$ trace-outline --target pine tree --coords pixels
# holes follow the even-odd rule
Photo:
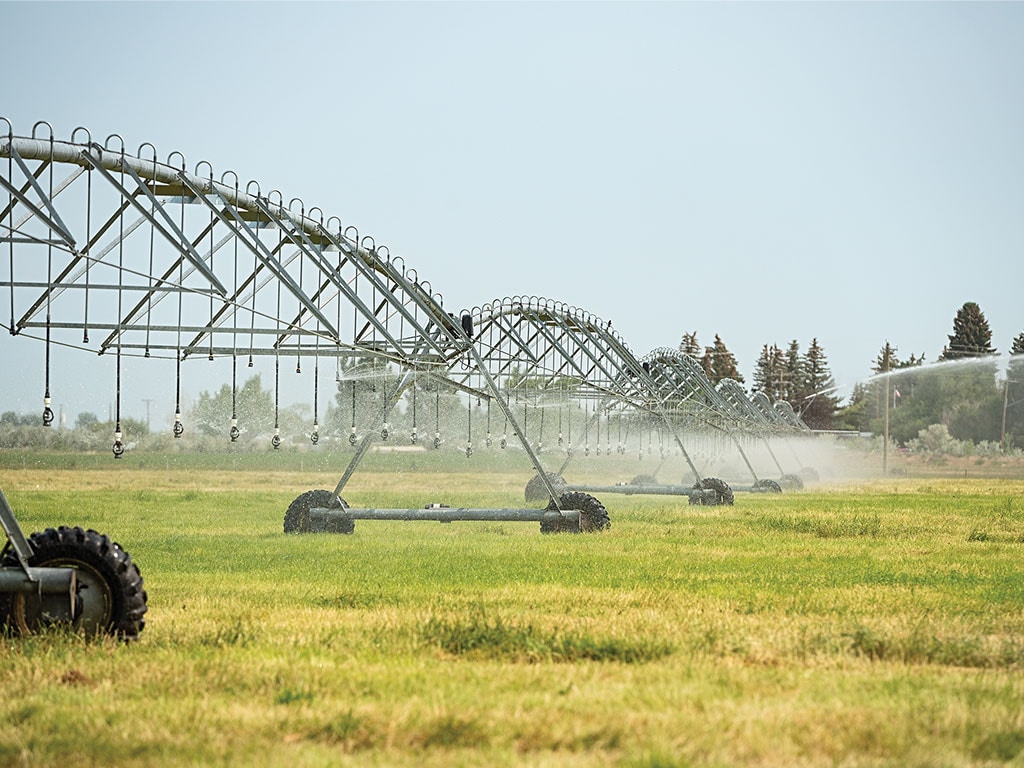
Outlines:
[[[696,331],[689,333],[684,333],[678,348],[681,353],[697,357],[701,352],[701,348],[698,342]]]
[[[702,369],[706,377],[714,383],[714,368],[713,351],[711,347],[706,347],[700,361]]]
[[[786,377],[786,359],[780,348],[774,344],[770,347],[765,344],[755,365],[754,380],[754,388],[765,393],[773,400],[787,399],[782,396]]]
[[[1022,332],[1015,337],[1011,345],[1011,354],[1015,355],[1020,354],[1024,354],[1024,332]]]
[[[944,349],[939,359],[944,360],[958,359],[966,357],[975,357],[992,354],[997,351],[991,347],[992,334],[987,321],[978,304],[971,302],[967,302],[958,310],[953,323],[953,333],[947,337],[949,343]]]
[[[833,417],[840,399],[831,394],[835,387],[835,382],[830,372],[826,354],[815,337],[801,361],[801,368],[804,377],[800,389],[804,391],[799,404],[803,407],[798,411],[806,424],[813,429],[832,429]]]
[[[773,398],[774,390],[771,383],[771,352],[769,346],[764,344],[758,358],[755,363],[753,378],[753,386],[756,391],[761,391]]]
[[[896,349],[886,340],[885,344],[879,353],[874,365],[871,370],[876,374],[894,370],[900,368],[901,364],[896,353]]]
[[[782,397],[788,401],[798,413],[800,409],[800,402],[807,393],[803,391],[803,385],[805,378],[803,359],[800,352],[799,343],[794,339],[790,343],[786,353],[785,368],[785,380],[782,390]]]
[[[1013,339],[1010,351],[1012,356],[1007,368],[1007,379],[1004,392],[1005,428],[1005,448],[1024,446],[1024,331]]]
[[[726,378],[732,379],[742,384],[744,380],[738,369],[736,358],[728,349],[717,333],[715,337],[714,346],[705,350],[712,355],[712,371],[711,380],[715,384]]]

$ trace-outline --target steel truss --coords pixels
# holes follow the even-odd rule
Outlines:
[[[264,193],[255,180],[243,185],[233,170],[217,175],[205,160],[191,170],[177,151],[162,161],[148,142],[132,153],[116,133],[97,143],[83,127],[74,130],[69,141],[57,141],[48,123],[37,122],[29,136],[15,136],[9,120],[0,120],[0,198],[0,322],[11,335],[38,338],[46,347],[43,424],[52,424],[50,355],[59,348],[76,347],[116,357],[116,423],[113,447],[115,458],[124,454],[120,424],[122,358],[165,358],[176,362],[176,437],[183,433],[180,398],[181,364],[193,359],[231,358],[233,388],[237,369],[257,356],[273,357],[276,379],[281,363],[312,366],[316,378],[322,361],[335,367],[338,379],[372,359],[378,369],[398,371],[398,380],[385,399],[374,430],[351,438],[356,449],[332,496],[337,499],[374,439],[388,439],[388,414],[423,382],[445,385],[469,399],[486,400],[510,427],[535,468],[551,513],[561,513],[566,487],[553,484],[512,405],[513,396],[557,398],[593,406],[592,424],[613,413],[660,421],[689,462],[698,492],[704,480],[687,454],[679,430],[695,424],[727,432],[772,426],[798,430],[796,416],[768,404],[774,421],[761,408],[743,408],[714,388],[691,359],[659,355],[637,358],[609,323],[582,309],[538,297],[510,297],[452,314],[429,282],[369,236],[295,197],[287,201],[277,189]],[[318,518],[325,507],[315,506],[303,510],[304,520]],[[313,443],[319,438],[318,405],[314,402]],[[541,515],[542,528],[560,529],[562,524]],[[357,515],[342,502],[348,523]],[[234,412],[230,438],[238,437]],[[281,444],[275,423],[274,448]]]
[[[29,137],[15,137],[10,121],[0,118],[0,190],[0,263],[0,288],[6,299],[5,326],[12,335],[38,337],[46,346],[43,424],[51,424],[50,351],[69,345],[117,357],[117,409],[113,453],[119,459],[124,453],[120,423],[120,384],[122,357],[163,357],[176,360],[179,382],[174,435],[181,436],[180,363],[195,358],[231,357],[235,364],[263,354],[300,366],[334,358],[339,369],[373,358],[400,369],[407,384],[422,376],[443,376],[464,359],[476,359],[468,320],[449,313],[429,282],[368,236],[294,197],[287,204],[279,191],[264,193],[253,180],[243,186],[232,170],[216,178],[211,165],[202,161],[192,172],[179,152],[161,162],[154,147],[144,143],[133,155],[121,137],[113,134],[100,144],[84,129],[75,129],[70,141],[58,141],[47,123],[36,123]],[[481,367],[478,396],[495,395],[494,384]],[[552,494],[551,505],[558,513],[560,500]],[[274,448],[281,443],[275,426]]]
[[[731,379],[722,379],[717,386],[712,384],[694,357],[669,348],[661,348],[653,351],[644,358],[651,370],[657,372],[656,377],[665,402],[675,404],[670,408],[695,431],[712,430],[728,436],[753,478],[753,485],[739,490],[764,491],[777,491],[783,488],[800,488],[804,484],[798,475],[785,472],[770,444],[772,438],[784,438],[806,431],[806,427],[796,416],[787,402],[785,410],[774,408],[766,394],[759,392],[750,397],[737,382]],[[778,481],[759,477],[743,446],[744,438],[762,443],[780,474]]]

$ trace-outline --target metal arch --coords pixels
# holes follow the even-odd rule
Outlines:
[[[132,156],[120,135],[112,134],[100,145],[85,131],[86,143],[38,138],[40,123],[31,137],[0,137],[0,157],[10,158],[0,178],[10,198],[0,216],[0,244],[8,246],[10,257],[0,268],[0,286],[10,289],[11,331],[45,326],[48,356],[51,333],[90,328],[108,333],[98,351],[116,350],[119,362],[123,351],[171,352],[179,364],[195,352],[234,357],[241,348],[252,354],[297,355],[315,345],[317,355],[356,359],[371,356],[401,367],[406,388],[419,375],[441,376],[458,389],[492,397],[498,393],[484,362],[457,319],[445,311],[441,294],[374,239],[332,217],[338,231],[325,227],[323,211],[293,197],[289,204],[277,189],[264,194],[252,180],[242,190],[233,171],[216,178],[212,164],[202,160],[190,173],[183,155],[173,151],[162,164],[151,144],[145,144]],[[478,374],[466,381],[450,380],[449,374],[468,358]],[[54,193],[54,169],[71,169],[68,178]],[[87,332],[77,340],[56,343],[89,349]],[[116,300],[88,302],[89,294],[107,296]],[[512,427],[524,442],[525,436],[511,413]],[[79,250],[77,232],[90,232]],[[351,317],[351,328],[330,315]],[[399,387],[388,406],[392,407],[402,395]],[[45,322],[34,318],[45,305]],[[337,251],[337,264],[325,255]],[[80,315],[83,296],[87,317]],[[213,258],[223,250],[230,258]],[[49,185],[38,182],[47,173]]]
[[[0,137],[0,156],[10,159],[0,181],[11,198],[0,214],[0,243],[9,245],[11,260],[0,266],[0,286],[10,288],[12,331],[44,325],[35,316],[46,305],[46,330],[81,330],[87,321],[75,315],[83,291],[116,293],[116,313],[100,307],[86,325],[109,332],[99,350],[165,350],[181,361],[196,352],[228,356],[247,346],[250,354],[297,355],[315,344],[317,355],[345,358],[375,357],[400,366],[403,384],[391,396],[383,418],[420,374],[435,377],[466,393],[496,399],[543,478],[540,462],[500,393],[498,380],[523,363],[545,388],[571,383],[573,396],[595,399],[605,408],[630,409],[663,417],[686,456],[681,440],[671,424],[677,408],[721,428],[749,421],[752,416],[713,388],[694,361],[667,357],[655,368],[635,356],[609,322],[584,309],[534,295],[498,298],[467,313],[476,331],[475,338],[444,308],[441,294],[383,245],[332,215],[325,224],[323,211],[273,190],[265,195],[253,180],[241,191],[237,174],[229,170],[215,180],[213,166],[202,160],[190,174],[183,156],[175,151],[161,164],[152,145],[142,143],[136,156],[126,152],[122,137],[112,133],[103,143],[60,142],[36,137],[38,122],[31,138]],[[35,254],[45,247],[60,253],[56,281],[41,280]],[[47,191],[37,180],[58,166],[71,171],[59,186]],[[113,270],[116,280],[89,283],[89,270]],[[141,246],[138,231],[144,229],[160,236]],[[122,311],[120,298],[135,293],[142,297]],[[82,178],[98,180],[96,192],[83,190]],[[128,254],[126,264],[106,258],[114,252]],[[89,236],[75,245],[84,218]],[[352,328],[342,327],[342,309],[352,317]],[[240,256],[213,259],[224,248]],[[15,306],[26,310],[14,324]],[[87,337],[71,346],[87,347]],[[337,264],[325,255],[338,252]]]
[[[500,375],[507,375],[510,361],[532,361],[530,375],[538,378],[543,386],[552,387],[567,380],[572,382],[571,398],[598,400],[593,413],[596,420],[601,410],[617,408],[650,414],[662,421],[685,458],[699,484],[701,477],[688,452],[665,405],[665,400],[647,368],[632,352],[608,322],[585,310],[539,297],[514,296],[494,300],[473,309],[474,326],[478,329],[475,345],[482,352],[479,365]],[[463,374],[464,380],[470,380],[476,371],[470,370]],[[541,482],[546,481],[546,474],[539,470]]]
[[[579,312],[564,312],[564,304],[537,297],[513,297],[496,299],[470,310],[476,334],[475,341],[490,372],[496,376],[509,376],[512,363],[527,363],[530,367],[529,375],[539,379],[546,387],[562,380],[577,382],[579,393],[599,397],[627,398],[628,392],[621,388],[622,370],[627,363],[620,354],[627,349],[620,341],[618,351],[609,343],[599,323],[587,319]]]
[[[11,201],[0,213],[0,240],[15,250],[15,274],[0,273],[0,283],[10,288],[21,317],[12,332],[39,324],[33,318],[46,303],[55,306],[54,328],[69,328],[82,323],[59,315],[63,303],[55,300],[63,294],[87,289],[82,277],[91,269],[117,269],[104,257],[131,240],[148,223],[172,252],[158,255],[152,271],[128,264],[113,281],[90,283],[89,291],[142,292],[142,300],[130,302],[124,316],[90,320],[89,326],[110,331],[103,348],[131,347],[131,334],[139,329],[166,334],[173,323],[177,332],[183,324],[157,321],[159,299],[179,293],[217,299],[205,319],[183,329],[196,334],[179,353],[201,347],[222,354],[230,347],[212,338],[221,334],[253,332],[255,352],[290,351],[289,339],[317,338],[329,354],[374,354],[411,365],[419,364],[418,355],[441,364],[465,351],[466,341],[425,280],[406,278],[406,271],[374,253],[375,241],[351,228],[329,231],[319,207],[298,213],[285,207],[278,191],[263,196],[257,182],[248,182],[243,193],[233,170],[215,180],[212,166],[205,160],[195,167],[204,177],[185,171],[185,158],[175,151],[165,164],[157,161],[155,149],[148,143],[141,145],[138,157],[125,152],[123,138],[114,133],[102,145],[15,137],[12,128],[0,140],[0,157],[9,157],[16,168],[0,177]],[[270,313],[256,306],[261,290],[272,281],[283,285],[301,308],[283,323],[281,336],[266,333]],[[84,247],[76,251],[74,234],[84,216],[84,201],[69,202],[71,195],[85,195],[74,181],[91,173],[103,182],[93,196],[107,199],[90,212],[96,229]],[[69,254],[52,284],[32,278],[31,246],[57,245]],[[212,254],[234,241],[255,261],[233,283],[212,265]],[[343,303],[374,329],[374,344],[346,336],[324,308]],[[35,179],[51,164],[75,169],[55,194],[49,195]],[[373,307],[352,284],[356,273],[376,289],[380,303]],[[320,279],[316,288],[300,283],[292,272],[308,264]],[[275,249],[258,231],[273,228],[285,234],[285,251]],[[207,218],[197,229],[194,222],[181,223],[197,207],[207,211]],[[400,340],[392,330],[399,317],[412,335]],[[234,327],[231,317],[246,315],[258,327]],[[332,249],[341,253],[341,265],[328,263],[324,254]],[[207,251],[199,245],[212,236],[220,239]],[[428,352],[417,344],[420,338],[428,339]],[[42,161],[34,172],[28,165],[33,159]],[[134,209],[139,217],[129,221],[127,210]],[[40,228],[58,237],[39,236]],[[111,234],[118,224],[124,235]],[[89,134],[76,127],[75,136]],[[178,349],[178,342],[163,347]]]
[[[706,425],[728,434],[755,481],[755,490],[761,483],[737,435],[748,435],[761,440],[780,473],[785,473],[769,442],[769,437],[800,430],[793,422],[785,422],[777,417],[769,417],[763,410],[764,403],[770,405],[766,396],[759,392],[764,401],[760,406],[752,400],[738,383],[731,379],[722,379],[716,388],[707,378],[694,358],[674,350],[663,347],[648,357],[647,364],[653,366],[664,366],[670,371],[670,375],[681,375],[686,389],[701,396],[708,407],[729,419],[726,423],[711,419],[705,420]],[[671,382],[666,385],[671,390]]]

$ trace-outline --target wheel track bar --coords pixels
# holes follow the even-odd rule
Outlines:
[[[385,520],[408,521],[433,521],[447,523],[458,521],[556,522],[561,521],[579,522],[580,512],[576,510],[548,510],[532,508],[462,508],[435,506],[423,508],[313,508],[309,510],[311,522],[326,522],[332,520]]]

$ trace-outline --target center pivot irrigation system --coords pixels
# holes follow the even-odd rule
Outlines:
[[[676,446],[692,471],[693,483],[680,489],[695,503],[731,503],[732,493],[724,481],[703,476],[685,448],[686,436],[698,427],[740,443],[735,434],[799,433],[803,426],[770,405],[719,393],[688,357],[637,359],[608,323],[581,309],[544,299],[513,297],[457,313],[447,312],[441,295],[400,257],[336,217],[251,181],[243,185],[233,170],[217,175],[206,160],[189,169],[178,151],[161,160],[148,142],[132,153],[116,133],[99,142],[84,128],[76,128],[68,141],[56,140],[48,123],[38,122],[28,136],[15,136],[9,120],[0,117],[0,320],[12,336],[41,341],[42,425],[53,425],[53,391],[62,385],[54,353],[72,347],[113,359],[113,456],[119,460],[128,448],[120,418],[125,368],[142,360],[161,360],[173,373],[174,437],[186,435],[181,386],[192,360],[230,359],[232,413],[225,440],[236,441],[244,428],[236,409],[239,369],[273,362],[275,403],[272,448],[282,445],[279,415],[281,366],[308,372],[313,410],[309,441],[320,442],[321,388],[352,382],[351,460],[334,490],[310,490],[296,498],[283,516],[285,532],[352,532],[357,519],[535,521],[544,532],[600,531],[609,525],[607,510],[587,489],[566,484],[560,477],[572,455],[573,421],[587,456],[592,431],[600,452],[600,430],[624,432]],[[390,419],[397,409],[413,417],[410,443],[417,443],[417,399],[443,390],[463,399],[468,410],[465,456],[473,456],[474,405],[488,414],[484,445],[507,447],[510,434],[537,472],[525,494],[536,506],[507,509],[453,508],[440,503],[414,509],[361,509],[350,506],[340,494],[373,442],[393,439]],[[0,605],[21,629],[82,616],[83,572],[89,573],[105,595],[103,611],[92,611],[89,621],[130,636],[146,608],[140,580],[113,578],[96,562],[122,550],[94,532],[23,535],[6,501],[1,507],[7,539],[0,590]],[[356,430],[356,384],[368,374],[380,391],[370,430]],[[551,473],[542,464],[545,412],[559,420],[560,470]],[[631,484],[600,487],[611,492],[666,492],[664,487]],[[71,594],[70,604],[57,611],[50,596]],[[536,441],[527,436],[527,419],[540,422]],[[492,436],[491,416],[503,425],[500,440]],[[440,448],[440,428],[436,428],[431,444]]]

